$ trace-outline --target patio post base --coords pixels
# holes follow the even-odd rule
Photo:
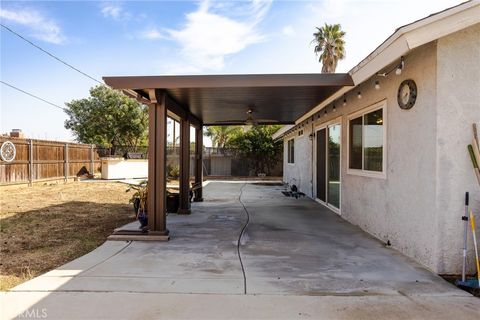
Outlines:
[[[148,234],[148,235],[153,236],[168,236],[169,234],[169,230],[167,229],[163,231],[150,231],[149,229]]]
[[[169,241],[170,237],[168,236],[155,236],[146,234],[140,235],[119,235],[111,234],[107,239],[107,240],[114,241]]]
[[[106,239],[108,240],[129,241],[167,241],[170,239],[169,235],[169,231],[168,229],[164,231],[153,231],[143,232],[140,230],[120,230],[116,231]]]

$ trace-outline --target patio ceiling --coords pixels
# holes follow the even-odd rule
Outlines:
[[[261,74],[257,75],[206,75],[184,76],[135,76],[103,77],[105,83],[115,89],[121,89],[133,96],[140,96],[149,100],[149,92],[153,89],[166,91],[171,98],[186,109],[205,125],[219,125],[236,124],[247,119],[247,111],[251,108],[253,119],[260,123],[273,123],[290,124],[295,122],[298,118],[345,86],[353,86],[353,81],[349,74]]]

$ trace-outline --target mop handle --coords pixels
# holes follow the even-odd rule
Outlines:
[[[462,221],[464,221],[464,239],[462,263],[462,281],[465,282],[466,280],[466,268],[467,248],[467,243],[468,223],[468,216],[469,196],[469,192],[465,192],[465,212],[463,216],[462,217]]]

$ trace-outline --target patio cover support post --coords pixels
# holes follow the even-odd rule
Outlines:
[[[180,204],[178,212],[180,214],[190,214],[190,204],[189,197],[190,187],[189,183],[190,159],[190,122],[186,119],[182,118],[180,122]]]
[[[201,126],[196,128],[195,133],[196,134],[195,139],[195,162],[196,160],[195,169],[195,183],[201,186],[196,190],[195,195],[194,201],[199,202],[203,201],[203,188],[201,185],[203,182],[203,127]]]
[[[163,92],[154,93],[157,90],[151,90],[150,99],[153,103],[149,107],[149,133],[148,168],[148,196],[147,200],[148,220],[149,234],[156,235],[168,235],[169,231],[166,227],[166,152],[167,122],[167,109],[165,95]]]

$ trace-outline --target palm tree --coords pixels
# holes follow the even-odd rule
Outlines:
[[[325,23],[325,25],[320,28],[316,27],[318,31],[313,34],[314,38],[313,43],[314,41],[316,45],[314,49],[315,54],[319,55],[319,60],[322,64],[322,73],[334,73],[337,66],[338,61],[345,58],[345,42],[344,40],[345,32],[341,30],[341,24],[334,24],[330,25]]]
[[[226,143],[241,130],[240,127],[236,126],[208,126],[205,135],[211,138],[213,146],[215,146],[219,148],[224,148]]]

